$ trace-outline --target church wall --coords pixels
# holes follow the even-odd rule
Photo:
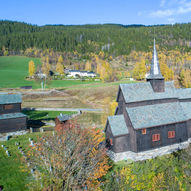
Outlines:
[[[119,152],[123,152],[128,151],[130,150],[129,135],[124,135],[120,136],[113,138],[115,139],[114,144],[113,151],[117,153]]]
[[[137,150],[138,152],[156,148],[159,147],[169,145],[176,143],[179,143],[188,140],[187,126],[186,122],[182,122],[182,123],[171,124],[158,127],[147,128],[146,131],[146,135],[142,134],[142,130],[138,130],[136,131],[137,143]],[[152,135],[155,134],[160,134],[160,140],[158,141],[153,142],[152,139]],[[168,131],[175,131],[175,138],[168,138]]]
[[[151,100],[136,102],[128,103],[127,102],[126,107],[132,108],[133,107],[143,106],[148,105],[160,104],[165,103],[177,102],[179,100],[176,98],[169,98],[165,99],[155,100]]]
[[[125,100],[123,95],[121,89],[119,89],[118,105],[118,109],[116,115],[124,114],[123,113],[126,107]]]
[[[191,138],[191,120],[188,120],[187,123],[187,128],[188,134],[188,138]]]
[[[124,112],[124,115],[125,121],[129,131],[129,138],[130,150],[136,152],[137,152],[137,145],[136,136],[136,132],[132,126],[130,119],[127,113],[128,112]]]
[[[114,137],[112,134],[111,129],[109,123],[107,123],[106,130],[106,147],[113,151],[117,153],[118,152],[122,152],[131,150],[130,149],[130,144],[129,137],[128,133],[127,135],[118,136]],[[110,139],[112,139],[112,145],[110,145]]]
[[[111,150],[113,150],[113,145],[110,145],[110,139],[112,139],[114,145],[115,143],[114,142],[114,138],[112,134],[110,126],[108,122],[109,121],[107,121],[105,133],[106,147]]]

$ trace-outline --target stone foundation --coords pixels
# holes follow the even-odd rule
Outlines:
[[[187,148],[191,142],[191,138],[187,141],[180,143],[166,146],[150,150],[136,153],[131,151],[124,152],[118,153],[114,153],[114,152],[109,150],[108,152],[108,156],[115,162],[121,161],[124,160],[131,162],[132,161],[140,161],[154,158],[160,156],[164,155],[169,154],[176,151]]]

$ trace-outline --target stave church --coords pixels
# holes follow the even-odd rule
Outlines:
[[[180,145],[188,142],[189,138],[191,138],[191,88],[185,89],[179,89],[175,88],[173,82],[166,82],[160,71],[160,66],[158,61],[157,52],[155,45],[155,39],[154,41],[153,55],[150,72],[146,78],[146,82],[142,83],[120,84],[117,96],[118,105],[114,116],[109,116],[107,120],[105,129],[106,139],[106,146],[113,155],[118,156],[116,161],[125,159],[131,156],[139,157],[144,155],[146,152],[148,157],[150,153],[150,159],[157,153],[163,153],[165,148],[168,152],[173,151],[172,147],[178,149]],[[176,148],[172,146],[176,144]],[[142,159],[146,159],[143,156]]]

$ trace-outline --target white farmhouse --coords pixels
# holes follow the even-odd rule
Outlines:
[[[74,77],[75,78],[79,76],[80,77],[96,77],[96,74],[93,72],[86,71],[74,70],[67,70],[64,72],[68,74],[68,77]]]

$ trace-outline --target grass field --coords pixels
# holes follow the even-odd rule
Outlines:
[[[27,185],[29,182],[31,177],[29,169],[27,167],[26,163],[23,163],[22,156],[17,147],[19,147],[15,145],[15,142],[20,142],[20,148],[21,146],[25,152],[29,146],[29,137],[33,139],[35,141],[42,134],[40,133],[31,133],[33,134],[29,134],[16,137],[8,141],[0,142],[0,145],[5,145],[8,149],[12,157],[8,157],[5,152],[5,151],[1,146],[0,149],[0,185],[3,185],[4,188],[3,191],[25,191],[29,189],[27,189]]]
[[[41,64],[40,59],[38,58],[32,58],[21,56],[1,56],[0,59],[0,88],[18,88],[22,86],[31,86],[36,89],[36,88],[40,88],[40,82],[30,81],[25,79],[28,75],[28,64],[30,60],[33,60],[36,66],[40,64]],[[97,83],[95,82],[88,81],[74,80],[52,80],[54,81],[47,82],[47,88],[63,87],[67,87],[75,85]]]
[[[25,111],[21,111],[25,114],[32,120],[54,120],[60,113],[70,115],[74,114],[77,112],[67,111],[44,111],[28,110],[23,110]]]

